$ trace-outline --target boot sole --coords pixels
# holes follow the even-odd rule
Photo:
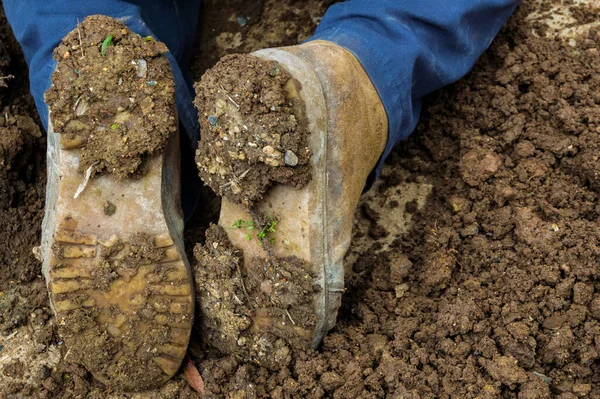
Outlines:
[[[243,251],[245,267],[248,274],[253,274],[251,267],[263,267],[260,263],[251,263],[252,258],[268,259],[271,255],[279,259],[294,257],[305,262],[307,271],[311,273],[317,290],[312,296],[312,311],[315,317],[315,325],[306,326],[296,322],[289,311],[285,312],[271,308],[256,309],[251,330],[257,334],[268,333],[287,340],[296,346],[317,348],[326,334],[335,324],[344,288],[343,258],[350,240],[335,248],[330,248],[329,243],[339,241],[327,236],[336,231],[336,221],[331,221],[328,216],[328,186],[326,173],[316,173],[326,170],[327,158],[335,149],[329,149],[327,131],[328,112],[322,86],[315,72],[301,59],[287,52],[275,49],[266,49],[252,54],[258,57],[277,62],[299,81],[301,89],[298,95],[305,105],[309,132],[309,146],[312,153],[310,165],[313,172],[311,181],[302,190],[280,185],[274,186],[264,198],[255,206],[255,210],[265,215],[295,215],[287,218],[278,217],[274,240],[270,253],[255,240],[248,241],[246,231],[230,228],[239,220],[252,220],[251,214],[242,206],[223,199],[219,223],[226,231],[232,245]]]
[[[51,302],[67,348],[66,359],[82,364],[99,380],[111,386],[126,390],[140,390],[160,386],[177,372],[185,355],[192,328],[194,311],[194,295],[190,267],[186,257],[182,238],[183,223],[179,199],[179,145],[177,133],[172,136],[164,152],[148,160],[147,172],[142,178],[116,181],[110,175],[91,179],[78,198],[73,198],[84,177],[78,171],[80,150],[61,140],[60,134],[55,133],[50,125],[48,137],[48,178],[45,219],[43,225],[42,249],[44,261],[43,270],[47,280]]]

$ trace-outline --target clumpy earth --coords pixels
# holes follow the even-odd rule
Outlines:
[[[28,88],[28,79],[22,73],[26,66],[19,46],[6,23],[3,13],[0,11],[0,104],[1,110],[0,121],[0,331],[18,326],[27,320],[30,313],[45,306],[46,297],[37,295],[38,284],[36,278],[41,268],[31,249],[39,244],[45,180],[45,142]]]
[[[195,270],[197,300],[203,322],[201,335],[204,342],[221,352],[239,356],[271,369],[277,370],[290,361],[291,354],[290,343],[297,347],[309,347],[316,323],[313,308],[313,298],[318,288],[313,282],[315,277],[306,270],[310,267],[297,258],[278,259],[271,257],[267,259],[254,258],[246,265],[242,253],[229,242],[226,231],[221,226],[213,225],[207,231],[205,245],[197,245],[194,251],[198,266]]]
[[[364,196],[356,217],[354,238],[346,262],[346,293],[336,326],[318,352],[291,349],[277,370],[242,361],[202,343],[197,335],[189,351],[205,382],[207,397],[455,398],[600,398],[600,301],[598,237],[598,181],[593,169],[598,155],[599,74],[598,31],[593,29],[599,10],[592,3],[524,0],[516,13],[467,78],[427,98],[420,127],[390,158],[377,185]],[[125,397],[108,390],[80,367],[69,363],[49,312],[45,290],[31,247],[37,245],[45,177],[43,165],[44,137],[32,139],[31,173],[9,178],[11,187],[24,187],[25,195],[16,195],[8,208],[0,211],[0,237],[0,254],[8,254],[0,264],[0,396],[10,398]],[[198,57],[191,72],[197,77],[226,53],[294,43],[305,38],[331,1],[266,0],[262,2],[206,0]],[[39,123],[28,93],[22,58],[4,23],[0,23],[0,35],[11,55],[11,67],[4,72],[15,76],[0,93],[2,105],[11,107],[14,115],[29,116]],[[199,397],[179,375],[160,390],[144,393],[144,397]],[[539,17],[558,12],[569,15],[565,23],[578,35],[562,39]],[[185,234],[199,243],[209,222],[202,216]]]
[[[301,189],[310,179],[310,169],[308,163],[311,155],[307,140],[308,133],[303,101],[297,96],[301,86],[277,62],[261,60],[253,55],[227,55],[205,74],[196,86],[197,95],[194,103],[198,109],[202,134],[196,155],[196,161],[201,177],[218,195],[250,207],[263,196],[274,183],[286,184]]]
[[[53,53],[58,65],[52,77],[52,85],[45,95],[51,114],[51,120],[54,131],[61,134],[61,146],[66,149],[81,148],[79,171],[84,172],[91,168],[92,176],[101,173],[111,173],[118,179],[143,174],[144,159],[163,150],[170,135],[177,131],[177,120],[175,110],[175,87],[169,62],[165,55],[167,47],[152,37],[142,37],[133,33],[121,22],[102,16],[92,16],[87,18],[75,29],[66,36]]]

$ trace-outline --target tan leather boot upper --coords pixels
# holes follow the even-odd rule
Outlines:
[[[209,291],[198,286],[205,327],[204,338],[222,350],[244,356],[264,364],[274,363],[269,357],[275,350],[256,350],[256,346],[276,348],[275,338],[284,338],[292,344],[317,347],[326,333],[334,326],[344,287],[343,259],[350,244],[355,210],[367,178],[381,156],[387,141],[387,117],[376,90],[357,59],[345,49],[326,41],[317,41],[293,47],[263,50],[252,54],[263,59],[278,62],[300,85],[300,91],[288,95],[298,97],[304,104],[308,125],[312,180],[300,190],[284,185],[276,185],[250,210],[223,198],[220,223],[232,244],[242,251],[244,260],[241,270],[243,292],[236,292],[231,283],[226,281],[217,289],[212,281]],[[270,267],[272,259],[293,259],[301,260],[313,279],[316,290],[299,293],[296,281],[270,281],[263,270]],[[255,214],[272,215],[277,219],[272,244],[266,245],[251,237],[245,229],[231,228],[241,221],[252,221]],[[252,326],[243,332],[224,328],[234,317],[235,302],[230,306],[223,302],[226,297],[241,299],[236,304],[248,307],[248,314],[252,314]],[[281,309],[279,298],[272,296],[291,292],[297,296],[290,306]],[[245,289],[257,279],[265,279],[259,285],[263,290]],[[231,289],[234,293],[220,292],[218,299],[210,291]],[[233,310],[226,317],[223,309],[228,307]],[[270,296],[270,302],[260,301],[266,295]],[[237,112],[233,105],[229,105],[229,112]],[[313,314],[312,318],[305,317],[307,312]],[[214,242],[215,249],[221,244]]]

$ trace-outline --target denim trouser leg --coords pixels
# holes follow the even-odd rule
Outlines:
[[[357,57],[371,79],[379,94],[388,116],[389,130],[388,144],[376,169],[376,176],[380,173],[384,159],[388,156],[394,146],[407,137],[415,128],[419,118],[422,97],[463,77],[472,67],[519,4],[519,0],[351,0],[330,7],[311,40],[325,40],[333,42],[347,49]]]
[[[520,0],[350,0],[333,6],[329,9],[311,40],[321,39],[336,43],[348,49],[358,58],[376,87],[387,112],[389,127],[388,145],[375,172],[380,173],[383,162],[393,147],[410,134],[417,124],[423,96],[464,76],[487,47],[517,6]],[[43,100],[43,94],[50,84],[50,76],[55,66],[51,52],[65,34],[75,28],[78,21],[92,14],[102,14],[121,19],[134,31],[142,35],[154,34],[169,47],[171,61],[177,85],[177,103],[181,122],[195,144],[199,124],[193,107],[191,86],[186,73],[192,51],[200,0],[101,0],[93,1],[71,0],[4,0],[5,11],[30,67],[31,88],[43,122],[47,123],[47,108]]]
[[[176,84],[177,106],[180,120],[193,143],[197,142],[199,129],[196,112],[192,104],[193,94],[192,84],[187,73],[193,50],[201,0],[9,0],[4,0],[3,4],[8,21],[23,50],[25,58],[30,70],[30,80],[31,90],[43,124],[47,129],[48,109],[44,101],[44,92],[50,87],[50,78],[56,64],[52,57],[52,52],[66,34],[76,28],[77,24],[90,15],[101,14],[121,20],[133,31],[143,36],[153,35],[165,43],[170,51],[167,55],[171,63]]]
[[[4,0],[3,3],[7,18],[22,49],[30,71],[30,87],[42,122],[47,130],[48,116],[48,108],[44,101],[44,92],[50,87],[50,78],[56,66],[52,56],[54,48],[60,43],[61,39],[89,15],[100,14],[119,19],[133,31],[143,36],[152,35],[165,43],[169,50],[168,56],[176,83],[176,102],[181,125],[187,134],[182,136],[182,203],[186,220],[192,215],[198,203],[201,183],[198,177],[193,159],[195,147],[199,138],[199,125],[196,110],[193,105],[193,87],[188,71],[193,52],[201,1],[197,0]]]

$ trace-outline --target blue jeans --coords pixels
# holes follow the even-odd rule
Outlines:
[[[182,137],[182,202],[185,219],[189,219],[197,206],[200,194],[201,182],[195,169],[194,152],[199,136],[199,126],[197,112],[192,103],[194,91],[188,72],[194,49],[198,18],[201,4],[200,0],[3,0],[6,15],[15,35],[21,46],[30,71],[30,89],[35,101],[42,122],[47,130],[48,116],[48,108],[44,101],[44,93],[50,86],[50,78],[56,66],[53,56],[53,50],[67,34],[89,15],[102,14],[121,20],[133,31],[143,36],[155,36],[165,43],[170,50],[167,56],[171,64],[176,86],[176,100],[180,123],[187,135]]]
[[[395,146],[412,133],[417,124],[421,109],[422,97],[463,77],[487,48],[521,1],[519,0],[351,0],[330,7],[311,40],[328,40],[346,48],[356,56],[371,79],[380,96],[388,117],[389,132],[387,146],[374,172],[370,177],[368,184],[372,184],[381,171],[384,161]]]
[[[468,72],[519,4],[519,0],[351,0],[333,6],[328,10],[315,34],[310,40],[328,40],[346,48],[358,58],[379,93],[388,117],[389,133],[386,149],[372,177],[380,172],[383,162],[393,148],[413,131],[418,121],[423,96],[459,79]],[[63,37],[88,15],[101,14],[120,19],[135,32],[144,36],[153,34],[167,44],[177,87],[177,106],[181,122],[194,145],[197,141],[199,132],[196,112],[192,104],[193,91],[187,73],[194,45],[200,0],[4,0],[4,6],[8,20],[21,46],[30,69],[31,89],[42,121],[46,125],[48,112],[43,99],[44,91],[50,86],[50,78],[55,66],[51,53]]]

